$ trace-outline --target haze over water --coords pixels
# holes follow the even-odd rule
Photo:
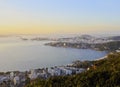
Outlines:
[[[20,38],[16,37],[3,37],[5,38],[0,38],[0,71],[7,71],[18,70],[23,71],[31,69],[35,69],[39,68],[50,67],[60,65],[64,65],[72,63],[72,61],[79,60],[92,60],[100,58],[106,55],[106,52],[97,51],[88,49],[80,49],[66,48],[54,47],[46,46],[43,44],[50,42],[48,41],[22,41]]]

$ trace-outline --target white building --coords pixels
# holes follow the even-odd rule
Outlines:
[[[61,74],[61,69],[57,68],[52,68],[54,69],[48,69],[48,73],[49,73],[53,76],[60,76]]]
[[[71,75],[72,74],[72,70],[66,69],[62,69],[64,70],[66,75]]]
[[[120,50],[116,50],[116,52],[120,52]]]
[[[37,78],[37,74],[36,70],[32,69],[34,70],[31,70],[31,74],[29,74],[29,78],[32,80]]]
[[[9,79],[9,77],[7,76],[0,76],[0,83],[3,83],[1,82],[6,81],[6,83]]]
[[[10,79],[13,80],[15,75],[14,76],[14,72],[11,72],[10,75]]]
[[[15,85],[21,84],[20,83],[20,78],[17,76],[15,76],[13,80],[14,84]]]
[[[77,70],[76,69],[76,74],[78,74],[86,70],[82,68],[81,68]]]

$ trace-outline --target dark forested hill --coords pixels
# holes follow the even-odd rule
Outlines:
[[[80,74],[70,76],[66,76],[52,77],[46,80],[40,79],[36,79],[36,80],[31,82],[29,85],[29,83],[25,86],[28,87],[120,87],[120,53],[116,53],[112,54],[109,54],[107,58],[97,61],[93,61],[94,67],[96,68],[90,67],[90,70],[82,73]]]

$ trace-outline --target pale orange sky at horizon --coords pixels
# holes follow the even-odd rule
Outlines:
[[[59,1],[51,1],[45,2],[47,1],[41,1],[37,0],[35,1],[29,0],[23,1],[25,0],[20,1],[10,0],[3,0],[1,1],[0,2],[0,35],[11,34],[57,34],[61,33],[60,34],[83,33],[91,33],[110,32],[120,32],[120,20],[119,13],[120,15],[119,5],[117,2],[109,1],[99,1],[98,2],[94,1],[92,3],[88,1],[80,1],[78,0],[74,1],[70,0],[70,2],[67,2],[63,0]]]
[[[114,27],[115,32],[116,31],[119,31],[118,27],[110,26],[111,27],[107,26],[35,26],[29,25],[31,26],[17,26],[19,27],[15,26],[5,26],[1,27],[0,25],[0,35],[13,34],[60,34],[58,33],[63,34],[68,34],[83,33],[89,33],[87,34],[91,33],[110,32],[111,32]]]

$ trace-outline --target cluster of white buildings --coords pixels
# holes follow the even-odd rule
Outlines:
[[[48,73],[50,73],[52,77],[53,76],[59,76],[64,75],[62,76],[66,75],[69,75],[81,73],[82,72],[86,70],[82,68],[78,68],[70,67],[63,66],[61,67],[56,67],[48,69]]]
[[[26,77],[24,72],[16,72],[18,73],[14,72],[10,72],[12,73],[0,75],[0,87],[5,87],[3,86],[8,87],[8,86],[11,87],[18,87],[20,84],[22,87],[25,83]]]
[[[10,77],[9,79],[9,75],[0,75],[0,84],[6,81],[9,81]]]
[[[37,78],[48,78],[52,76],[62,76],[76,74],[80,73],[86,70],[86,69],[81,68],[77,68],[64,66],[58,66],[60,67],[55,67],[44,69],[38,69],[40,70],[37,69],[31,70],[29,76],[30,79],[33,80]]]
[[[18,85],[22,83],[23,84],[24,83],[25,85],[26,76],[24,72],[20,72],[16,74],[16,73],[11,72],[10,74],[10,78],[12,82],[13,80],[14,85]]]
[[[77,68],[70,66],[72,67],[68,66],[58,66],[54,67],[48,68],[43,69],[45,68],[41,69],[33,69],[29,71],[25,72],[11,72],[7,74],[1,74],[0,77],[0,87],[9,87],[7,86],[14,87],[24,87],[25,84],[27,79],[29,78],[30,81],[34,80],[38,78],[41,78],[46,79],[53,76],[62,76],[76,74],[80,73],[86,70],[86,69],[81,68]]]

